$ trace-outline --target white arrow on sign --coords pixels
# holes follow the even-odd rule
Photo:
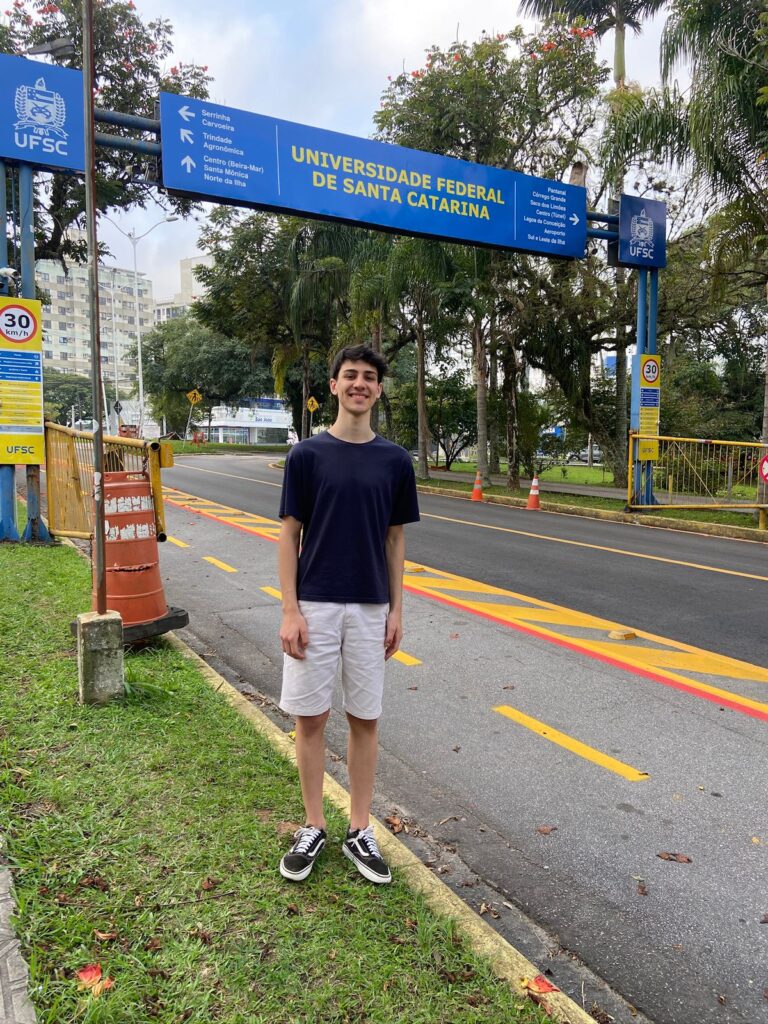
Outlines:
[[[192,168],[196,167],[196,162],[190,157],[192,156],[187,155],[181,160],[181,164],[186,167],[187,173],[191,173]]]
[[[580,221],[579,217],[574,212],[569,219],[570,221],[574,226],[578,224]]]
[[[190,129],[184,128],[180,128],[179,133],[180,139],[182,142],[193,143],[193,135]]]
[[[179,108],[178,112],[181,117],[186,121],[188,121],[196,116],[195,112],[191,111],[185,104],[183,107]]]

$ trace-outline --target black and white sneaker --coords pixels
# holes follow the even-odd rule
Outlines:
[[[290,850],[282,857],[279,868],[281,874],[284,878],[294,881],[301,881],[307,878],[311,872],[320,853],[326,842],[326,832],[322,829],[312,826],[305,826],[297,830],[294,834],[294,843]]]
[[[379,884],[391,882],[391,873],[389,868],[382,858],[373,833],[373,826],[369,825],[366,829],[349,830],[342,845],[342,849],[345,856],[354,862],[359,872],[369,881]]]

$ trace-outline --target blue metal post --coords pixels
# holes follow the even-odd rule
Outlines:
[[[0,465],[0,541],[19,541],[17,522],[15,492],[15,465]],[[8,260],[6,190],[7,189],[6,166],[4,161],[0,161],[0,262],[3,267],[7,266]],[[0,279],[0,294],[8,294],[8,279],[4,277]]]
[[[650,276],[649,281],[650,288],[649,293],[649,306],[647,336],[647,354],[652,355],[657,355],[657,326],[658,304],[658,268],[651,268],[649,272]]]
[[[645,354],[648,337],[647,301],[648,287],[648,271],[640,268],[637,273],[637,313],[636,336],[636,353],[632,362],[631,406],[630,415],[630,429],[635,432],[639,430],[640,408],[640,356]],[[633,501],[640,503],[640,497],[643,492],[643,473],[644,463],[633,457]],[[636,442],[631,437],[629,443],[636,446]]]
[[[19,168],[20,194],[21,250],[21,293],[24,298],[35,298],[34,188],[33,169],[31,165],[21,164]],[[46,526],[41,518],[40,499],[40,465],[27,465],[26,470],[27,523],[21,539],[25,541],[32,540],[50,542],[51,538]]]

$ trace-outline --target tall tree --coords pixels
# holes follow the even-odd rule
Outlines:
[[[728,5],[709,0],[675,0],[662,38],[661,61],[665,88],[641,94],[629,93],[615,99],[608,140],[608,155],[615,161],[647,156],[668,162],[705,182],[723,208],[718,260],[725,266],[733,266],[768,235],[768,169],[764,160],[768,128],[764,107],[755,100],[768,97],[768,66],[766,62],[764,5],[758,0],[736,0]],[[674,69],[682,60],[689,63],[692,84],[685,94],[669,83]],[[768,444],[768,340],[766,336],[763,440]]]
[[[614,34],[613,67],[614,91],[622,92],[626,87],[626,34],[628,29],[637,35],[641,32],[643,22],[661,9],[667,0],[522,0],[520,11],[545,19],[560,16],[576,23],[571,31],[593,33],[600,39],[612,30]],[[628,334],[631,321],[629,289],[625,269],[617,267],[615,271],[616,293],[615,343],[616,351],[616,378],[615,423],[613,444],[620,456],[615,467],[617,481],[621,486],[624,482],[626,459],[624,454],[627,442],[627,356]],[[624,190],[625,166],[615,163],[612,178],[613,199],[617,200]]]
[[[542,35],[528,35],[520,28],[493,37],[486,35],[471,45],[457,42],[446,50],[435,47],[429,49],[425,67],[395,77],[383,97],[381,110],[374,117],[382,140],[473,161],[559,179],[576,159],[587,154],[587,138],[597,122],[596,95],[608,73],[597,64],[589,34],[574,35],[562,26],[551,26]],[[479,461],[486,457],[483,435],[486,431],[485,400],[488,332],[499,297],[488,294],[489,283],[495,281],[490,262],[485,259],[481,274],[464,275],[464,282],[472,280],[467,308],[475,311],[467,320],[479,390],[478,413]],[[514,415],[514,401],[508,400],[508,411]]]
[[[206,99],[211,78],[205,66],[181,62],[167,70],[165,65],[173,50],[173,29],[169,21],[160,17],[146,22],[138,14],[134,0],[103,0],[94,6],[94,31],[96,102],[99,107],[152,118],[160,90]],[[0,51],[23,56],[33,47],[67,36],[74,43],[74,54],[55,61],[70,68],[82,68],[82,5],[80,0],[62,0],[47,3],[13,0],[0,27]],[[80,262],[85,260],[84,243],[66,237],[68,227],[83,226],[84,192],[80,176],[55,173],[46,185],[38,184],[36,191],[36,254],[38,258],[70,258]],[[97,200],[100,211],[147,205],[151,188],[132,173],[138,158],[122,151],[99,148],[97,152]],[[190,208],[189,200],[166,197],[168,207],[183,213]],[[110,134],[137,135],[130,130],[110,127]]]

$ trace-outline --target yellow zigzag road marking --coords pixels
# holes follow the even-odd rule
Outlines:
[[[572,648],[611,658],[628,666],[655,672],[715,696],[737,701],[745,706],[761,711],[768,711],[768,705],[727,690],[717,688],[677,673],[687,672],[749,681],[768,682],[767,669],[637,629],[633,630],[644,645],[607,641],[606,634],[614,630],[627,630],[626,625],[561,606],[413,562],[406,561],[403,583],[410,592],[447,601],[453,606],[480,613],[525,629],[544,638],[565,642]],[[230,522],[249,532],[273,540],[281,527],[278,521],[219,504],[207,503],[201,512]],[[170,502],[194,510],[195,496],[170,488],[163,488]],[[507,599],[503,601],[479,601],[466,598],[470,594]],[[576,628],[594,633],[593,637],[574,637],[568,630]]]

